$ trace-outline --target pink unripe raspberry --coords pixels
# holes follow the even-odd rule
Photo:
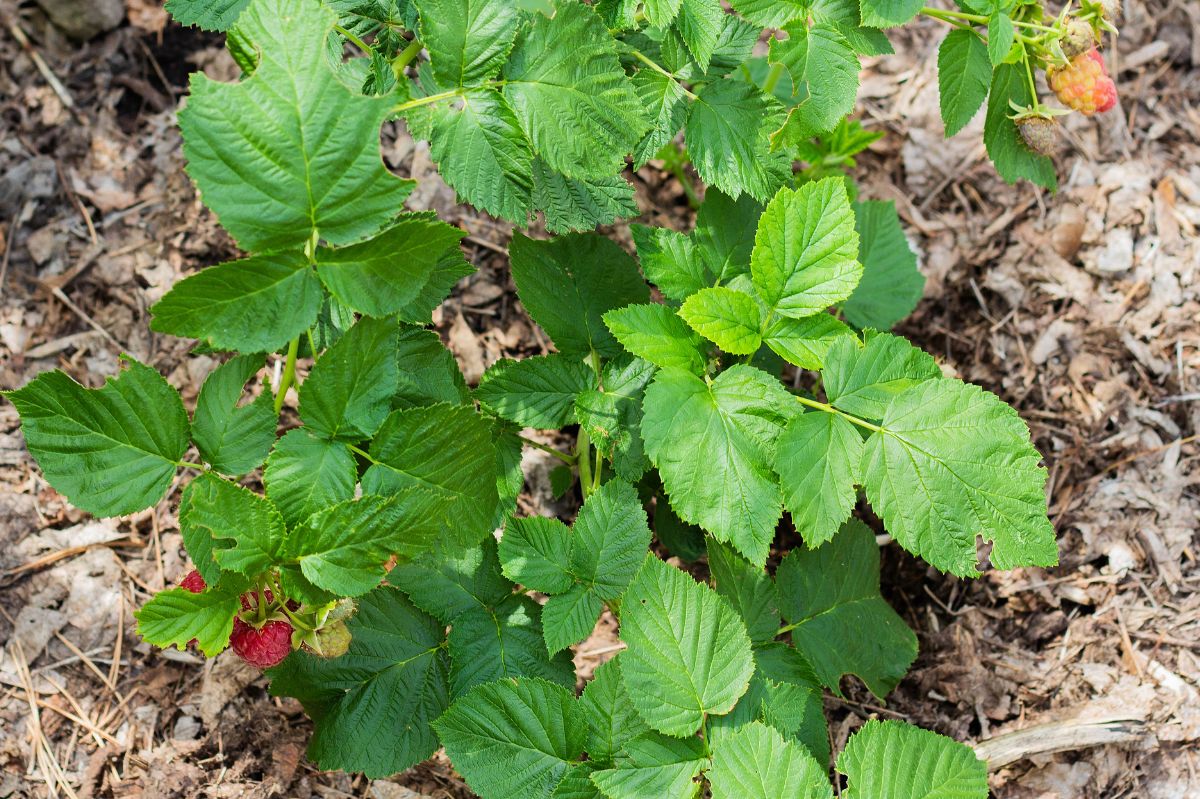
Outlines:
[[[1107,111],[1115,106],[1117,99],[1115,83],[1108,75],[1103,58],[1096,48],[1092,49],[1073,58],[1067,66],[1049,70],[1047,76],[1050,87],[1063,104],[1086,115]]]

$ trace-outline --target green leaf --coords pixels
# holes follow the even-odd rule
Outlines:
[[[45,372],[16,391],[3,392],[20,414],[25,442],[51,486],[68,498],[73,505],[97,516],[119,516],[143,510],[163,498],[175,477],[177,464],[188,448],[188,419],[179,395],[156,370],[123,356],[126,369],[97,389],[86,389],[61,371]]]
[[[720,191],[711,188],[706,191],[704,202],[697,213],[696,224],[692,239],[709,272],[719,280],[726,283],[737,275],[750,272],[751,252],[755,242],[756,228],[763,210],[762,205],[751,196],[745,195],[732,200]],[[698,288],[712,284],[711,278]]]
[[[769,152],[768,133],[778,128],[781,115],[779,106],[755,87],[742,81],[725,79],[712,82],[702,89],[692,105],[685,131],[685,144],[697,171],[704,181],[736,199],[744,193],[764,202],[783,182],[782,168],[787,157],[781,154],[773,155]]]
[[[596,13],[583,3],[561,3],[552,17],[536,15],[523,30],[504,69],[504,94],[533,144],[534,150],[552,169],[571,178],[586,180],[612,177],[624,168],[624,155],[632,151],[649,125],[645,112],[616,55],[615,42]]]
[[[689,328],[682,318],[665,306],[657,304],[628,305],[604,314],[604,322],[612,334],[628,352],[660,367],[682,369],[698,375],[705,373],[705,358],[700,349],[701,343],[699,336]]]
[[[543,608],[527,596],[513,595],[494,607],[468,611],[454,620],[449,637],[452,695],[460,696],[475,686],[504,678],[537,677],[572,688],[576,680],[570,652],[564,651],[549,658],[542,625]]]
[[[302,255],[294,253],[279,253],[274,255],[256,256],[207,268],[175,284],[165,296],[151,307],[151,330],[181,337],[199,338],[214,349],[247,352],[271,352],[280,348],[315,323],[321,306],[322,292],[319,280]]]
[[[862,279],[842,308],[847,319],[858,328],[889,329],[913,311],[923,294],[925,279],[917,267],[917,258],[905,237],[893,201],[867,201],[854,204],[856,227],[860,237],[859,259],[864,268]]]
[[[781,28],[789,21],[803,17],[808,13],[809,0],[730,0],[731,7],[748,20],[763,27],[776,28]]]
[[[630,80],[652,122],[651,128],[633,150],[634,169],[639,169],[656,156],[660,149],[672,139],[682,126],[687,115],[688,105],[685,101],[686,92],[682,85],[672,77],[650,69],[641,69]]]
[[[444,626],[412,605],[399,590],[384,585],[359,599],[356,614],[346,622],[352,637],[347,654],[331,660],[304,652],[295,653],[269,673],[271,695],[299,697],[316,724],[307,754],[320,768],[362,772],[371,778],[380,778],[406,769],[430,757],[440,745],[430,725],[448,706],[448,663],[443,648]]]
[[[494,424],[497,459],[497,474],[496,483],[499,500],[493,520],[493,528],[503,527],[507,520],[515,513],[518,498],[524,488],[525,479],[522,467],[522,461],[524,444],[516,427],[503,423]]]
[[[204,30],[217,31],[225,31],[231,26],[245,7],[249,4],[250,0],[166,0],[165,9],[179,24],[196,26]]]
[[[844,799],[873,799],[882,795],[894,799],[988,799],[987,767],[969,747],[944,736],[897,721],[870,720],[852,736],[837,761],[837,767],[849,780]]]
[[[591,760],[572,765],[556,787],[552,795],[553,799],[602,799],[602,795],[591,781],[591,774],[598,768]]]
[[[753,722],[720,739],[713,749],[713,762],[708,774],[713,799],[832,799],[833,792],[823,766],[799,744],[786,740],[774,729],[758,722]]]
[[[398,336],[396,355],[399,372],[398,389],[392,400],[393,409],[441,403],[464,404],[471,399],[463,376],[452,353],[445,347],[435,331],[417,328],[402,327]]]
[[[813,667],[822,684],[840,696],[839,680],[846,674],[856,674],[878,698],[887,695],[903,677],[917,653],[917,638],[879,594],[879,552],[873,533],[858,520],[850,520],[832,540],[816,550],[806,547],[792,549],[780,564],[776,576],[781,612],[790,625],[793,643]]]
[[[420,39],[429,53],[433,73],[441,83],[450,86],[476,85],[496,76],[507,58],[513,44],[519,19],[516,7],[506,0],[415,0],[420,16]]]
[[[726,15],[719,0],[682,0],[678,17],[675,24],[687,48],[702,73],[707,73],[714,54],[721,39]]]
[[[347,444],[314,437],[305,428],[290,431],[277,441],[267,463],[263,478],[267,495],[278,509],[289,526],[295,526],[318,510],[353,497],[357,476],[357,466]]]
[[[137,632],[147,643],[164,648],[173,645],[185,650],[190,641],[195,640],[199,649],[207,656],[214,656],[227,646],[231,634],[235,616],[240,610],[239,593],[212,588],[195,594],[183,588],[175,587],[160,592],[134,613],[137,623]]]
[[[673,230],[633,224],[631,230],[642,269],[648,279],[669,299],[681,302],[697,291],[713,284],[715,276],[709,272],[694,243],[692,238]]]
[[[427,106],[432,158],[439,166],[439,173],[456,191],[460,199],[494,215],[523,223],[532,207],[534,186],[532,148],[513,110],[497,90],[489,88],[467,90],[452,101]]]
[[[442,555],[426,555],[410,563],[400,563],[389,573],[388,582],[403,589],[417,606],[434,616],[445,625],[451,624],[455,618],[471,611],[489,608],[499,604],[513,593],[513,585],[502,576],[495,539],[488,537],[481,545],[450,557]]]
[[[830,314],[817,314],[801,319],[795,319],[777,316],[764,333],[763,340],[771,350],[790,363],[805,369],[816,370],[822,368],[833,344],[841,337],[855,337],[852,330]]]
[[[772,63],[782,63],[793,81],[793,92],[799,94],[804,86],[804,100],[790,110],[786,121],[771,137],[774,146],[795,144],[833,129],[843,117],[853,111],[859,83],[858,75],[861,66],[852,45],[839,30],[828,23],[818,22],[810,28],[805,22],[795,22],[784,29],[788,36],[787,40],[772,39],[769,58]]]
[[[576,400],[575,414],[581,425],[587,432],[593,445],[609,460],[618,476],[627,481],[636,482],[649,467],[641,434],[642,405],[645,391],[656,370],[653,364],[639,358],[618,358],[605,364],[602,374],[603,389],[583,391]]]
[[[708,561],[713,587],[741,617],[745,624],[752,643],[756,645],[774,641],[781,624],[775,585],[763,569],[755,566],[743,558],[731,547],[711,538],[707,542]]]
[[[538,679],[526,678],[483,685],[457,700],[434,726],[457,770],[483,799],[507,799],[518,796],[534,799],[548,799],[559,782],[582,753],[587,729],[583,714],[572,692],[563,687]]]
[[[369,453],[373,464],[362,477],[363,492],[385,495],[413,486],[429,489],[449,500],[443,521],[442,542],[448,546],[472,546],[490,532],[499,500],[497,491],[498,461],[490,424],[469,407],[440,404],[426,407],[396,410],[390,414],[371,442]]]
[[[580,697],[580,704],[586,716],[588,725],[588,736],[586,748],[590,760],[603,764],[609,764],[627,742],[650,729],[636,712],[627,694],[620,670],[621,656],[618,654],[595,670],[592,680],[586,684]]]
[[[740,618],[713,590],[694,581],[689,575],[649,555],[623,598],[620,637],[628,646],[622,657],[622,673],[629,696],[641,717],[655,730],[677,737],[689,737],[698,729],[707,714],[720,715],[729,712],[746,689],[754,667],[746,629]]]
[[[890,28],[905,24],[915,18],[923,6],[923,0],[861,0],[862,4],[861,17],[863,25],[878,28]]]
[[[688,297],[680,309],[679,314],[693,329],[715,343],[726,353],[744,355],[753,354],[761,345],[762,312],[755,298],[740,291],[723,286],[703,289]]]
[[[1003,62],[1012,49],[1015,39],[1015,31],[1012,19],[1008,14],[996,10],[989,16],[988,25],[987,55],[992,66],[997,66]]]
[[[754,285],[760,297],[772,311],[788,317],[800,318],[818,313],[850,296],[862,275],[864,269],[857,260],[859,238],[854,226],[854,214],[846,194],[844,180],[834,177],[806,184],[797,190],[783,189],[769,203],[759,222],[751,264]]]
[[[547,650],[552,656],[561,651],[586,639],[594,629],[597,620],[603,609],[603,603],[595,593],[581,584],[575,584],[567,592],[550,597],[544,606],[542,615],[543,631]]]
[[[721,722],[731,721],[730,730],[736,729],[752,721],[759,721],[776,729],[786,738],[800,743],[821,763],[828,763],[830,751],[828,734],[823,709],[823,690],[811,666],[797,650],[781,642],[759,645],[755,650],[756,672],[750,687],[732,713],[716,721]],[[713,728],[715,737],[720,737],[720,726]]]
[[[991,78],[991,65],[989,61],[988,46],[974,30],[962,29],[952,29],[941,43],[938,53],[938,76],[941,114],[947,138],[953,136],[969,123],[986,99]]]
[[[315,235],[335,246],[349,244],[369,236],[386,226],[398,211],[415,182],[396,178],[384,168],[378,148],[379,129],[394,102],[386,97],[363,97],[342,84],[326,56],[326,39],[336,21],[334,13],[314,0],[256,0],[238,19],[230,38],[253,48],[259,59],[253,74],[241,83],[217,83],[199,72],[192,75],[189,102],[179,113],[188,173],[196,183],[204,201],[244,250],[261,251],[303,246]]]
[[[594,772],[591,779],[609,799],[643,799],[648,796],[657,799],[694,799],[701,786],[693,780],[707,764],[704,742],[697,738],[671,738],[650,732],[629,740],[615,760],[615,768]]]
[[[587,499],[573,526],[574,537],[571,552],[571,573],[602,600],[610,601],[619,599],[640,567],[651,536],[645,511],[635,489],[631,485],[620,480],[610,480]]]
[[[299,389],[300,401],[299,414],[312,434],[333,440],[358,441],[369,437],[379,429],[390,409],[390,403],[398,384],[398,368],[396,360],[397,327],[395,321],[363,318],[321,356]]]
[[[1054,162],[1048,157],[1035,153],[1026,146],[1015,123],[1010,117],[1012,105],[1025,106],[1032,102],[1022,64],[1001,64],[993,71],[984,127],[984,141],[988,154],[1002,178],[1011,183],[1023,178],[1051,190],[1057,187],[1057,177]]]
[[[570,528],[556,519],[537,516],[511,519],[499,544],[499,557],[506,577],[529,588],[545,593],[564,593],[576,582],[570,570],[572,541]]]
[[[836,341],[828,353],[823,375],[826,394],[834,406],[849,413],[874,419],[882,418],[894,398],[911,387],[927,381],[940,378],[942,374],[932,356],[915,347],[902,337],[869,331],[865,337],[865,344],[860,346],[856,338],[850,337]]]
[[[658,467],[672,506],[682,519],[702,526],[720,540],[729,541],[753,563],[763,564],[781,512],[781,495],[772,467],[775,437],[781,432],[797,403],[774,378],[752,367],[738,364],[721,373],[711,384],[689,373],[674,369],[662,369],[646,393],[642,429],[649,458]]]
[[[620,175],[585,180],[570,178],[552,169],[540,157],[533,160],[533,208],[544,213],[547,230],[552,233],[594,230],[597,226],[610,224],[621,218],[639,215],[639,210],[634,198],[634,187]]]
[[[253,577],[267,570],[283,560],[281,553],[286,533],[283,519],[269,500],[243,487],[206,473],[192,481],[185,490],[181,505],[181,528],[188,530],[185,539],[201,542],[206,536],[211,543],[213,558],[221,568]]]
[[[843,417],[830,413],[813,412],[794,417],[778,441],[777,468],[784,493],[784,504],[792,516],[793,523],[807,545],[815,548],[831,539],[849,517],[857,499],[856,484],[862,482],[860,465],[863,451],[863,439],[858,429]]]
[[[655,500],[654,521],[654,534],[659,543],[672,555],[687,563],[695,563],[705,556],[707,536],[700,527],[686,522],[678,517],[665,494],[661,493]]]
[[[678,14],[683,0],[645,0],[644,4],[646,16],[651,25],[657,28],[665,28],[673,22]]]
[[[861,25],[861,0],[814,0],[811,9],[812,17],[818,22],[828,24],[842,34],[857,53],[869,56],[892,54],[894,50],[885,33],[879,29]]]
[[[593,387],[595,377],[590,367],[581,360],[558,354],[523,359],[519,361],[501,360],[488,369],[475,392],[475,397],[482,405],[503,418],[523,426],[547,429],[556,429],[574,422],[574,405],[578,394]]]
[[[633,303],[649,301],[649,293],[632,258],[613,241],[597,234],[562,235],[547,241],[533,240],[517,234],[510,245],[511,269],[521,302],[534,320],[546,331],[561,353],[585,357],[594,350],[603,357],[612,357],[622,352],[620,346],[605,327],[602,317],[605,312]]]
[[[441,305],[457,282],[462,278],[473,274],[475,270],[466,260],[460,248],[454,247],[443,256],[434,272],[417,297],[395,315],[400,321],[414,324],[427,325],[432,323],[432,311]]]
[[[418,296],[421,289],[429,280],[444,254],[458,243],[464,233],[455,227],[420,214],[407,214],[391,227],[367,241],[338,249],[318,248],[316,253],[317,271],[322,281],[332,294],[349,307],[368,316],[381,317],[397,313]]]
[[[976,537],[992,542],[990,561],[996,568],[1007,569],[1028,565],[1051,566],[1058,562],[1054,527],[1047,518],[1046,471],[1029,439],[1029,430],[1014,409],[989,392],[957,380],[945,379],[918,384],[894,398],[882,419],[883,430],[869,437],[864,455],[864,485],[872,505],[896,540],[937,568],[965,577],[977,574]]]
[[[192,427],[192,436],[203,459],[217,471],[230,475],[242,475],[258,467],[265,460],[275,441],[275,432],[278,420],[270,391],[265,389],[250,403],[239,406],[245,384],[263,367],[263,357],[259,355],[237,356],[218,367],[206,379],[197,399]]]

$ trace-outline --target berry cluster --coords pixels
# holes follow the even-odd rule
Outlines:
[[[1066,66],[1048,70],[1047,75],[1048,82],[1058,99],[1065,105],[1088,116],[1109,110],[1116,105],[1117,93],[1115,84],[1107,71],[1103,56],[1093,47],[1087,51],[1074,56]]]
[[[242,613],[235,617],[230,643],[232,650],[247,663],[262,669],[270,668],[282,662],[292,650],[294,627],[288,619],[277,614],[268,615],[264,621],[258,621],[260,596],[257,592],[250,591],[241,595]],[[180,583],[181,587],[193,593],[201,593],[208,586],[197,570],[191,570]],[[268,588],[260,599],[269,605],[274,603],[274,597]],[[292,600],[287,600],[289,610],[299,610],[299,605]]]

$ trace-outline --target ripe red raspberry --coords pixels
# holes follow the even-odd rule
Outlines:
[[[1097,112],[1107,111],[1115,106],[1117,99],[1115,83],[1108,75],[1103,58],[1096,48],[1076,56],[1066,67],[1050,69],[1047,74],[1049,84],[1059,100],[1069,107],[1089,116]]]
[[[180,581],[179,586],[192,593],[200,593],[207,588],[205,581],[198,571],[193,569]]]
[[[293,627],[289,622],[282,620],[269,620],[260,628],[256,628],[239,618],[235,618],[230,644],[234,652],[246,662],[261,669],[269,668],[277,665],[283,661],[291,651]]]

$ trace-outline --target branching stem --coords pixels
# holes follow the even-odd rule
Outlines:
[[[569,465],[574,465],[577,461],[576,456],[562,451],[541,442],[522,436],[518,436],[523,444],[545,452],[555,457]]]
[[[335,25],[334,30],[353,43],[359,49],[369,56],[374,52],[368,45],[364,43],[362,39],[347,29],[339,25]]]
[[[402,72],[417,56],[423,48],[423,44],[419,40],[414,38],[404,50],[400,52],[392,62],[392,67],[395,74],[399,76]]]
[[[699,99],[697,95],[684,87],[674,74],[663,67],[635,48],[629,47],[628,51],[633,57],[652,69],[676,82],[687,96],[693,100]]]

